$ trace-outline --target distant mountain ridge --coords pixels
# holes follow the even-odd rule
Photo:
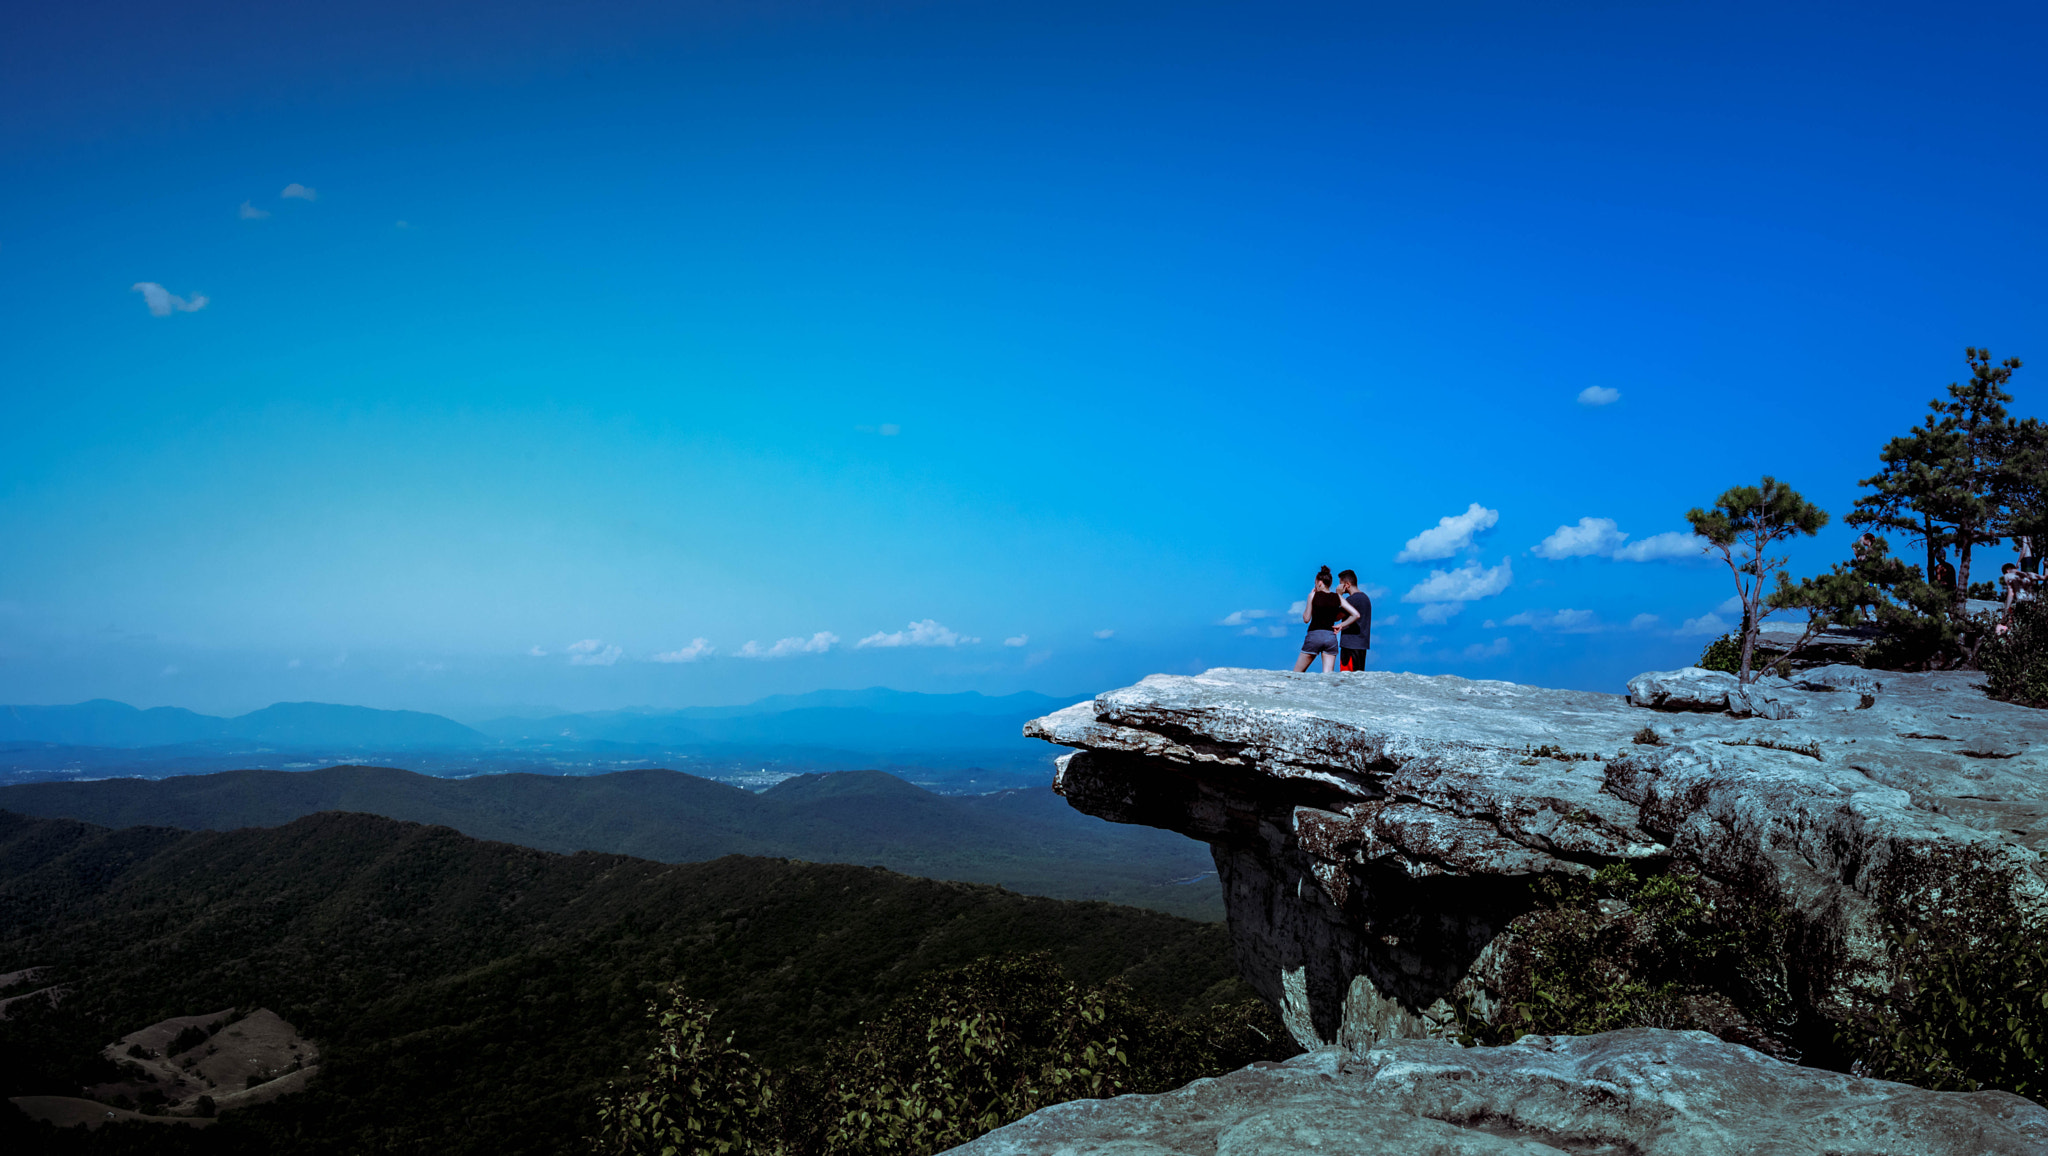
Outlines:
[[[306,702],[280,703],[231,719],[173,707],[139,708],[104,699],[63,706],[0,706],[0,743],[49,743],[98,748],[134,748],[242,741],[300,748],[353,746],[378,750],[471,748],[507,744],[640,744],[746,746],[814,746],[877,752],[1032,749],[1018,733],[1023,722],[1080,700],[1080,696],[1057,697],[1028,692],[995,697],[973,692],[936,694],[870,688],[772,696],[746,705],[662,710],[648,708],[491,720],[474,728],[433,713]]]
[[[1163,830],[1106,823],[1073,810],[1045,786],[981,795],[940,795],[876,770],[800,775],[758,794],[712,780],[667,770],[626,771],[590,776],[515,774],[446,779],[380,767],[347,766],[305,771],[248,770],[167,778],[34,783],[0,788],[0,808],[38,817],[75,819],[116,828],[143,825],[219,830],[280,826],[319,812],[350,811],[451,827],[467,835],[557,852],[598,851],[668,862],[692,862],[739,854],[881,866],[917,876],[991,884],[1053,898],[1102,900],[1206,920],[1222,918],[1221,896],[1206,846]]]
[[[444,717],[421,712],[314,703],[279,703],[233,718],[222,718],[173,707],[139,709],[110,699],[63,706],[0,706],[0,742],[41,742],[94,747],[137,748],[235,740],[297,746],[361,745],[428,748],[479,746],[490,742],[487,735]]]

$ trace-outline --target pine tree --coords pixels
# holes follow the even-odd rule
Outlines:
[[[1769,555],[1772,545],[1797,533],[1812,536],[1828,522],[1829,514],[1767,474],[1758,486],[1735,486],[1722,493],[1711,509],[1692,508],[1686,516],[1693,529],[1718,551],[1732,572],[1743,611],[1739,680],[1745,685],[1753,679],[1751,666],[1770,575],[1783,573],[1788,557]]]
[[[1850,524],[1906,533],[1923,539],[1927,553],[1927,573],[1933,574],[1938,551],[1950,544],[1957,546],[1958,589],[1968,590],[1973,546],[1996,543],[2010,528],[2004,497],[2019,430],[2004,408],[2013,397],[2003,389],[2021,363],[2016,357],[1995,364],[1988,350],[1970,347],[1965,354],[1972,371],[1969,383],[1948,385],[1948,399],[1930,401],[1927,422],[1888,442],[1881,453],[1881,472],[1858,483],[1873,492],[1857,499]]]

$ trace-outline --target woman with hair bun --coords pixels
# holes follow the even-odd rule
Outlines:
[[[1308,627],[1299,657],[1293,669],[1297,672],[1306,672],[1317,655],[1321,655],[1323,671],[1332,672],[1341,648],[1340,631],[1359,618],[1360,613],[1332,590],[1332,573],[1326,565],[1319,570],[1310,596],[1304,606],[1302,620]]]

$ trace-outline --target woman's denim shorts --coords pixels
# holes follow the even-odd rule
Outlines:
[[[1314,654],[1327,653],[1335,656],[1340,651],[1340,636],[1336,630],[1311,630],[1307,631],[1301,648],[1303,653]]]

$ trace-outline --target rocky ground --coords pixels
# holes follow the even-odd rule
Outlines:
[[[1301,1044],[1364,1047],[1384,1038],[1452,1035],[1460,1004],[1488,1015],[1504,947],[1529,909],[1529,880],[1583,876],[1608,863],[1634,863],[1647,872],[1677,865],[1786,910],[1798,1014],[1831,1023],[1849,1016],[1885,984],[1887,918],[1965,906],[1995,920],[2048,923],[2040,849],[2048,837],[2048,713],[1988,700],[1973,673],[1896,674],[1833,665],[1740,689],[1732,676],[1694,669],[1638,677],[1623,696],[1381,672],[1332,676],[1223,669],[1196,676],[1156,676],[1028,724],[1027,733],[1071,748],[1055,786],[1076,808],[1116,821],[1163,826],[1210,842],[1222,878],[1242,974],[1278,1006]]]
[[[2048,1150],[2048,1110],[2008,1093],[1941,1093],[1786,1064],[1703,1033],[1639,1029],[1584,1037],[1529,1036],[1509,1047],[1469,1049],[1438,1041],[1390,1040],[1361,1052],[1326,1047],[1282,1064],[1260,1064],[1159,1095],[1076,1101],[1046,1109],[953,1150],[954,1156],[1554,1156],[1780,1156],[2036,1156]]]

